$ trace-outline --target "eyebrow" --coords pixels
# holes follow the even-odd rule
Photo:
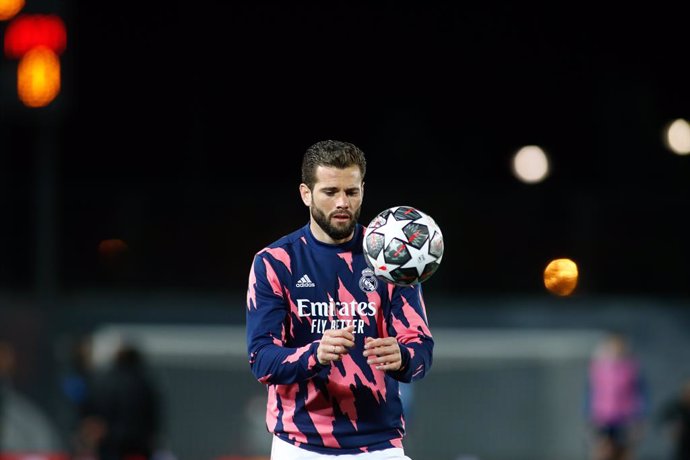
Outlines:
[[[340,188],[338,187],[326,187],[322,189],[321,190],[321,191],[326,192],[334,192],[340,190]],[[347,192],[358,191],[361,187],[349,187],[343,189]]]

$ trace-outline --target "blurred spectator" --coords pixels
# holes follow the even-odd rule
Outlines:
[[[73,454],[80,458],[86,450],[90,453],[86,456],[92,456],[91,449],[83,444],[84,440],[79,434],[81,420],[86,416],[86,406],[92,385],[93,371],[91,352],[92,347],[91,339],[88,335],[64,342],[60,350],[64,352],[62,356],[64,363],[64,370],[61,376],[60,385],[62,393],[69,407],[65,416],[62,421],[70,438],[70,446]]]
[[[161,424],[161,402],[158,390],[149,373],[142,354],[135,346],[125,344],[117,351],[112,366],[104,372],[95,376],[84,407],[84,415],[79,426],[79,435],[83,449],[79,457],[94,457],[100,460],[147,460],[152,458],[158,447]]]
[[[63,448],[59,433],[53,422],[39,406],[15,388],[13,380],[16,364],[16,354],[13,345],[4,341],[0,341],[0,453],[12,452],[17,453],[54,453],[61,452]]]
[[[83,337],[70,346],[66,372],[63,375],[61,381],[61,388],[63,393],[71,404],[74,406],[78,414],[82,411],[90,390],[92,373],[91,356],[91,341],[89,337]]]
[[[594,441],[591,452],[593,460],[631,460],[634,456],[634,451],[642,436],[645,418],[648,413],[648,391],[637,359],[631,351],[626,337],[620,333],[610,333],[595,350],[591,359],[587,386],[586,411],[587,419],[593,432]]]
[[[670,433],[674,444],[673,460],[690,460],[690,381],[688,379],[681,389],[678,395],[668,401],[662,406],[659,420],[662,425],[670,427]]]

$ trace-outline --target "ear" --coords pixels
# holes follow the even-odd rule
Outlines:
[[[304,204],[308,207],[311,206],[312,200],[312,195],[311,191],[307,185],[303,183],[301,183],[299,187],[300,195]]]

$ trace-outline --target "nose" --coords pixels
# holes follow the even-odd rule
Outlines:
[[[341,192],[336,195],[336,198],[335,203],[337,208],[348,208],[349,206],[349,198],[346,192]]]

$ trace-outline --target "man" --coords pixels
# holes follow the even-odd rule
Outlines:
[[[156,383],[149,373],[143,353],[135,345],[123,343],[118,350],[111,367],[94,379],[91,391],[84,404],[84,416],[81,421],[79,433],[80,441],[86,449],[94,449],[92,453],[100,460],[119,460],[128,459],[147,460],[153,458],[156,450],[161,427],[162,400]]]
[[[374,278],[364,259],[362,248],[363,227],[357,222],[361,210],[366,162],[363,152],[351,143],[329,140],[313,144],[303,156],[300,194],[311,215],[308,224],[264,248],[255,256],[250,273],[247,297],[247,342],[250,366],[255,377],[268,387],[266,420],[268,431],[274,433],[271,460],[304,460],[338,458],[410,460],[404,453],[402,441],[405,433],[405,424],[398,383],[422,379],[431,367],[434,342],[428,326],[421,286],[399,287]]]
[[[643,434],[644,422],[648,412],[649,402],[648,392],[639,361],[630,348],[627,338],[621,332],[610,332],[595,350],[590,361],[586,393],[586,415],[593,430],[594,440],[592,455],[592,460],[628,460],[634,457],[634,452]]]

